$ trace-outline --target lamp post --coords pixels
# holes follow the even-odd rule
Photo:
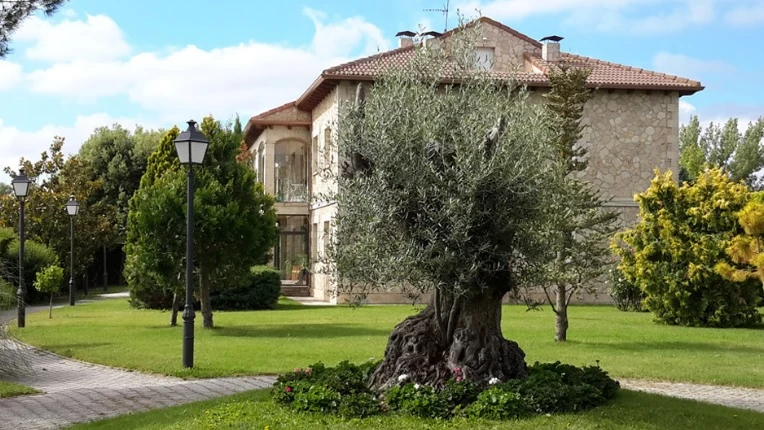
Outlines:
[[[182,359],[184,368],[192,368],[194,359],[194,325],[195,313],[193,307],[193,236],[194,230],[193,207],[193,201],[195,189],[193,166],[202,164],[206,153],[209,142],[202,132],[196,130],[196,121],[190,120],[186,131],[182,132],[174,141],[179,160],[182,165],[188,166],[187,179],[187,232],[186,249],[185,304],[182,316],[184,322],[183,327],[183,352]]]
[[[15,195],[19,200],[20,205],[19,212],[19,285],[17,291],[18,314],[17,315],[17,326],[21,328],[25,327],[25,306],[26,290],[23,273],[24,268],[25,238],[25,199],[28,195],[30,187],[31,181],[25,174],[24,169],[20,169],[18,174],[12,180],[11,184]]]
[[[70,269],[69,292],[69,301],[70,306],[74,306],[75,302],[74,287],[74,219],[79,210],[79,204],[75,199],[73,195],[71,195],[65,206],[70,219]]]

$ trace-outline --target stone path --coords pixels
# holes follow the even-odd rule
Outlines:
[[[38,389],[42,394],[0,399],[0,429],[55,429],[75,423],[91,421],[133,412],[137,412],[218,397],[256,389],[269,388],[275,381],[275,377],[267,376],[185,380],[170,377],[144,374],[73,360],[17,342],[0,342],[0,348],[13,349],[24,355],[27,365],[15,376],[1,375],[2,380],[18,383]],[[15,318],[15,310],[0,313],[0,325],[6,322],[11,318]],[[44,307],[31,308],[27,311],[48,310]]]
[[[694,400],[736,408],[751,410],[764,413],[764,389],[743,388],[685,383],[619,379],[622,388],[632,390],[664,395],[674,397]]]

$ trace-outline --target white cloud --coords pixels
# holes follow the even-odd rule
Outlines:
[[[701,75],[713,74],[734,73],[736,70],[734,66],[723,61],[699,59],[680,54],[665,52],[659,52],[653,58],[653,67],[661,72],[675,75],[687,78],[696,79]]]
[[[79,60],[55,64],[48,68],[36,70],[27,76],[27,83],[33,92],[59,96],[71,100],[87,102],[108,96],[127,95],[131,101],[148,111],[155,111],[163,120],[211,113],[229,115],[239,111],[244,117],[297,98],[304,91],[323,69],[349,60],[353,54],[369,55],[388,48],[388,43],[379,28],[356,16],[328,24],[324,23],[325,15],[307,8],[305,12],[313,22],[316,30],[310,46],[302,48],[268,44],[251,41],[234,46],[206,50],[190,45],[168,53],[142,52],[124,60],[98,61]]]
[[[755,2],[750,2],[746,4],[738,5],[730,10],[725,15],[725,21],[729,24],[736,26],[749,26],[764,23],[764,3],[759,0]]]
[[[691,116],[695,114],[697,110],[693,105],[681,99],[679,101],[679,117],[680,123],[684,124],[688,122]]]
[[[67,19],[57,23],[53,23],[35,16],[28,18],[14,35],[14,39],[19,42],[28,42],[32,45],[25,50],[25,56],[30,59],[52,62],[85,61],[106,61],[122,58],[130,53],[130,47],[118,25],[109,17],[102,15],[88,15],[85,21]]]
[[[608,32],[624,32],[644,34],[663,33],[677,31],[689,26],[710,23],[715,17],[715,0],[537,0],[497,0],[481,2],[473,0],[460,5],[458,9],[469,15],[479,10],[482,15],[501,20],[517,20],[537,15],[568,14],[565,23],[576,27]]]
[[[34,161],[39,159],[39,154],[48,149],[55,136],[65,137],[64,152],[69,154],[76,153],[81,145],[92,133],[97,127],[108,126],[117,123],[132,131],[138,123],[146,128],[159,128],[162,124],[156,124],[146,120],[139,120],[128,118],[115,118],[106,113],[96,113],[94,114],[77,116],[73,125],[60,125],[48,124],[37,130],[31,131],[21,130],[13,126],[5,124],[2,118],[0,118],[0,176],[0,182],[6,182],[10,179],[2,170],[7,166],[17,169],[19,161],[23,157]]]
[[[0,77],[22,81],[22,88],[34,93],[60,97],[64,102],[92,102],[108,96],[125,96],[141,109],[140,117],[150,119],[113,118],[107,113],[78,116],[74,124],[45,125],[36,130],[23,130],[0,121],[0,167],[17,166],[20,156],[35,159],[47,148],[55,135],[66,137],[65,152],[75,152],[96,127],[109,125],[116,121],[132,129],[136,122],[149,128],[167,127],[191,118],[199,119],[210,113],[221,119],[228,119],[238,111],[243,119],[295,99],[305,91],[322,70],[362,55],[369,55],[390,48],[379,28],[358,17],[329,21],[325,14],[306,8],[305,13],[314,23],[316,33],[308,46],[300,47],[251,41],[237,45],[205,50],[192,45],[153,52],[136,53],[123,58],[105,53],[96,44],[84,45],[88,54],[78,55],[61,54],[57,57],[49,50],[53,39],[64,47],[83,42],[81,34],[71,28],[88,28],[88,38],[96,40],[123,40],[120,29],[103,23],[113,21],[107,17],[88,17],[83,21],[71,21],[67,24],[49,25],[34,32],[28,28],[23,36],[38,56],[58,62],[23,74],[18,65],[0,61]],[[7,180],[0,172],[0,181]]]
[[[8,61],[0,60],[0,91],[2,91],[14,88],[21,80],[22,76],[22,67],[18,64]]]

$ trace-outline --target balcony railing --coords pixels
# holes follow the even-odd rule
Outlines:
[[[276,194],[275,198],[277,202],[308,202],[308,188],[306,182],[295,182],[287,180],[278,180],[276,184]]]

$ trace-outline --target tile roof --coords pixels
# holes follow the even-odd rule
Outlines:
[[[704,89],[701,83],[697,81],[573,54],[562,53],[560,62],[572,67],[585,67],[592,70],[587,83],[593,88],[612,89],[655,90],[677,91],[683,95],[688,95]],[[325,97],[340,80],[373,80],[383,69],[404,67],[415,53],[413,45],[388,51],[342,64],[325,70],[311,86],[295,103],[299,109],[310,110]],[[525,59],[545,73],[522,71],[493,73],[497,78],[508,79],[512,78],[525,85],[536,87],[548,86],[549,82],[545,74],[557,66],[544,60],[536,54],[525,52]],[[497,27],[537,47],[543,46],[539,42],[487,17],[483,17],[475,21]],[[439,39],[447,37],[457,29],[442,34]]]

